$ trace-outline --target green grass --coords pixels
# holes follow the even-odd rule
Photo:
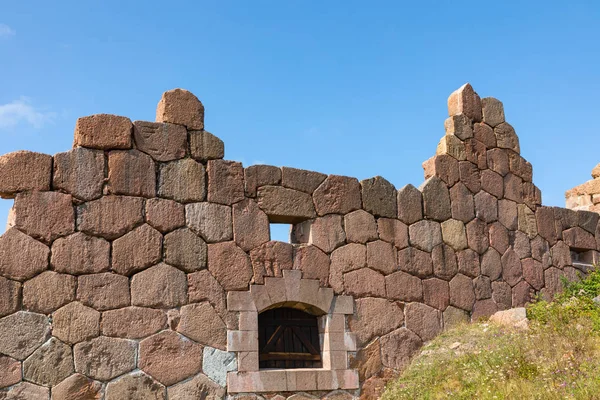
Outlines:
[[[551,303],[540,299],[529,306],[527,311],[530,322],[528,330],[518,330],[485,322],[463,325],[444,333],[425,346],[400,378],[390,383],[382,396],[382,400],[403,399],[567,399],[600,399],[600,307],[592,299],[600,294],[600,272],[595,271],[582,281],[574,283],[564,282],[565,290]]]

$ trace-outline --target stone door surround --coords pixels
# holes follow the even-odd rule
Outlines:
[[[242,393],[357,389],[359,385],[358,371],[348,369],[348,351],[357,351],[355,335],[346,329],[346,315],[353,315],[353,300],[351,296],[334,295],[333,289],[320,287],[318,280],[302,279],[300,270],[283,270],[283,277],[265,277],[265,285],[251,285],[249,291],[229,291],[227,297],[227,307],[229,312],[238,312],[238,330],[227,330],[227,350],[237,354],[238,372],[229,372],[227,378],[227,388],[229,393]],[[286,307],[295,308],[318,316],[323,368],[281,369],[269,369],[259,370],[258,313],[278,307]]]

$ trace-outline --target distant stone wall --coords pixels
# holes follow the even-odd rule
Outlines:
[[[532,181],[532,165],[520,156],[519,139],[505,119],[502,104],[494,98],[480,99],[468,83],[449,96],[446,130],[434,156],[423,164],[426,180],[418,189],[410,185],[397,189],[382,177],[363,180],[284,167],[257,165],[245,168],[238,162],[224,161],[224,142],[204,129],[204,107],[194,95],[179,88],[165,93],[158,104],[156,122],[132,122],[124,117],[101,114],[78,119],[73,150],[52,156],[20,150],[0,157],[0,196],[15,199],[6,233],[0,237],[0,398],[53,399],[162,399],[233,398],[278,400],[375,398],[384,381],[403,369],[422,344],[454,324],[487,316],[498,310],[525,305],[538,291],[550,299],[560,288],[562,275],[574,280],[597,259],[600,237],[597,212],[541,206],[541,193]],[[261,311],[278,306],[296,307],[318,315],[323,369],[259,370],[257,317]],[[270,223],[292,223],[291,243],[270,241]]]

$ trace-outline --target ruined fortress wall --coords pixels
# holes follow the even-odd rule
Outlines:
[[[541,193],[532,181],[532,166],[520,154],[518,136],[505,119],[501,102],[492,98],[481,99],[467,84],[449,96],[446,130],[434,156],[424,163],[426,181],[418,188],[409,185],[398,189],[381,177],[363,180],[289,168],[260,165],[245,168],[238,162],[224,161],[224,142],[204,129],[204,107],[194,95],[179,88],[165,93],[159,103],[156,122],[131,122],[128,118],[102,114],[78,119],[73,149],[53,156],[23,151],[0,156],[0,195],[15,199],[8,230],[0,238],[0,398],[55,399],[95,398],[130,399],[265,398],[278,400],[316,398],[337,399],[370,398],[383,380],[403,368],[422,344],[453,324],[488,316],[496,311],[526,304],[536,292],[550,298],[560,289],[562,275],[574,279],[597,258],[600,237],[597,213],[541,206]],[[261,311],[282,306],[300,308],[318,316],[323,369],[259,370],[257,316]],[[270,241],[269,223],[292,223],[291,243]]]

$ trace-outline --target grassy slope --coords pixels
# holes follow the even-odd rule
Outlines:
[[[600,307],[592,299],[600,294],[600,272],[593,272],[586,280],[573,284],[567,284],[564,292],[553,302],[538,301],[528,307],[527,311],[530,322],[530,330],[517,330],[483,322],[461,326],[444,333],[426,345],[399,379],[389,384],[383,396],[382,400],[404,399],[600,399]]]

